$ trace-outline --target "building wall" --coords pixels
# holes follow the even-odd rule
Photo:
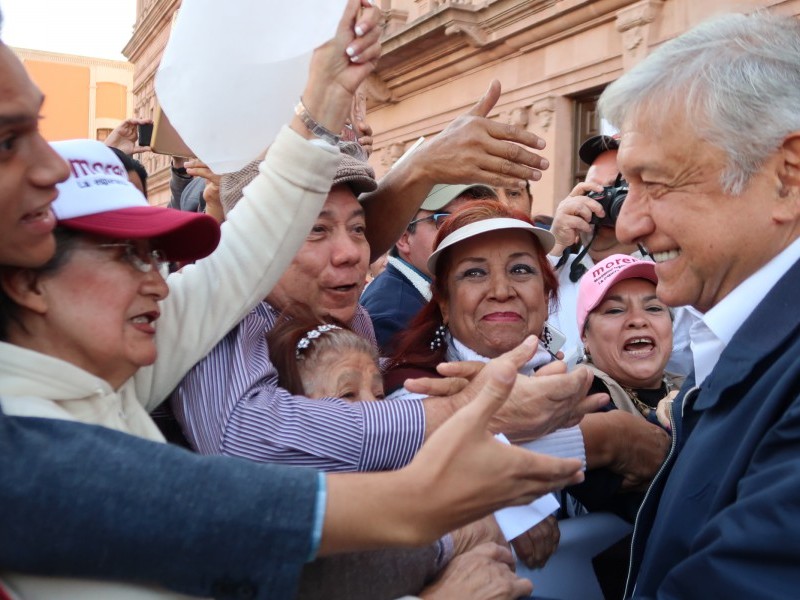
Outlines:
[[[368,99],[368,119],[375,132],[374,152],[370,160],[380,177],[420,136],[432,137],[479,99],[494,78],[502,83],[503,94],[488,116],[496,121],[517,124],[543,137],[547,145],[542,153],[552,165],[534,185],[534,213],[550,214],[586,169],[577,159],[577,147],[599,127],[591,100],[607,85],[642,59],[653,48],[716,13],[724,11],[746,12],[759,7],[794,16],[800,14],[800,0],[377,0],[386,17],[382,56],[377,69],[364,86]],[[152,80],[180,0],[139,0],[137,25],[124,54],[136,65],[134,90],[137,115],[148,116],[154,102]],[[164,190],[168,179],[166,158],[153,158]]]
[[[154,79],[163,51],[166,46],[176,13],[180,6],[180,0],[137,0],[137,16],[132,37],[122,52],[135,66],[133,79],[134,113],[137,117],[152,118],[155,112],[156,102],[154,87]],[[140,158],[149,172],[148,191],[149,199],[152,204],[164,205],[169,202],[170,157],[151,153],[145,153]]]
[[[539,182],[533,182],[534,213],[553,214],[556,204],[567,195],[585,168],[576,157],[579,144],[598,128],[596,113],[577,112],[580,97],[597,93],[646,56],[651,49],[714,14],[725,11],[746,12],[760,7],[792,15],[800,15],[800,2],[769,0],[742,2],[726,0],[491,0],[485,1],[381,0],[388,17],[382,57],[376,72],[368,81],[369,121],[376,133],[372,162],[380,176],[419,136],[433,136],[477,101],[494,78],[502,83],[503,95],[488,116],[496,121],[520,125],[544,138],[547,145],[541,153],[552,163]],[[593,122],[580,122],[579,116]]]
[[[77,138],[104,138],[105,134],[131,115],[133,111],[133,65],[124,61],[117,61],[24,49],[13,48],[32,79],[46,96],[42,111],[43,119],[40,125],[45,138],[50,141]]]

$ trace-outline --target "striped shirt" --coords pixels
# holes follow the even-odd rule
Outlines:
[[[200,362],[186,375],[171,398],[173,410],[192,446],[200,453],[237,456],[259,461],[309,466],[326,471],[367,471],[396,469],[406,465],[420,448],[424,439],[425,419],[422,401],[350,402],[335,398],[310,399],[292,395],[278,385],[278,374],[269,357],[265,333],[275,325],[279,312],[263,301],[250,313]],[[359,306],[350,328],[376,345],[369,314]]]

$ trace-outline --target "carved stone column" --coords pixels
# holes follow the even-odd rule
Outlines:
[[[622,34],[623,42],[623,65],[626,72],[646,57],[655,35],[655,28],[652,24],[656,21],[660,14],[665,0],[642,0],[617,12],[616,29]]]

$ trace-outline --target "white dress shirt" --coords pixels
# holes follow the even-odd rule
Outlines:
[[[740,284],[721,301],[693,324],[690,329],[691,346],[694,362],[696,386],[699,386],[713,370],[726,346],[745,321],[780,279],[800,258],[800,237],[779,254]]]

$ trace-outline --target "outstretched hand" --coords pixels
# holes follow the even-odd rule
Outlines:
[[[488,430],[489,421],[506,400],[515,380],[517,370],[530,358],[536,347],[536,338],[530,337],[518,347],[489,362],[473,382],[463,390],[465,405],[435,431],[408,466],[398,471],[383,473],[330,474],[326,476],[327,502],[320,554],[390,546],[425,545],[447,533],[506,506],[528,504],[542,495],[583,481],[582,462],[576,459],[563,459],[536,453],[498,441]]]
[[[433,527],[450,522],[446,532],[504,506],[526,504],[546,493],[582,481],[581,461],[574,459],[561,459],[538,454],[500,442],[489,433],[488,427],[496,412],[502,409],[516,379],[516,371],[528,360],[536,338],[530,338],[518,347],[491,361],[462,393],[470,396],[471,400],[433,434],[414,459],[402,472],[425,493],[417,500],[429,508],[419,519],[435,519],[429,525]],[[432,509],[439,506],[444,510],[440,512]]]
[[[567,374],[565,363],[557,361],[541,368],[533,377],[517,374],[508,401],[493,416],[489,424],[491,431],[505,434],[510,441],[517,443],[534,440],[557,429],[576,425],[584,415],[605,406],[609,400],[608,394],[598,394],[586,395],[592,380],[592,374],[584,367],[580,367]],[[457,389],[459,381],[475,379],[482,372],[483,364],[474,362],[452,362],[439,364],[437,371],[446,377],[448,389]],[[445,391],[445,384],[438,388],[429,379],[412,383],[417,393],[427,393],[421,389]]]
[[[421,146],[412,156],[420,167],[425,169],[429,180],[433,183],[484,183],[494,187],[513,188],[524,188],[526,180],[537,180],[541,178],[541,171],[549,168],[549,161],[531,150],[541,150],[546,146],[543,138],[520,127],[491,120],[488,116],[500,97],[501,89],[500,82],[494,79],[484,95],[469,111],[455,119],[439,134]]]

